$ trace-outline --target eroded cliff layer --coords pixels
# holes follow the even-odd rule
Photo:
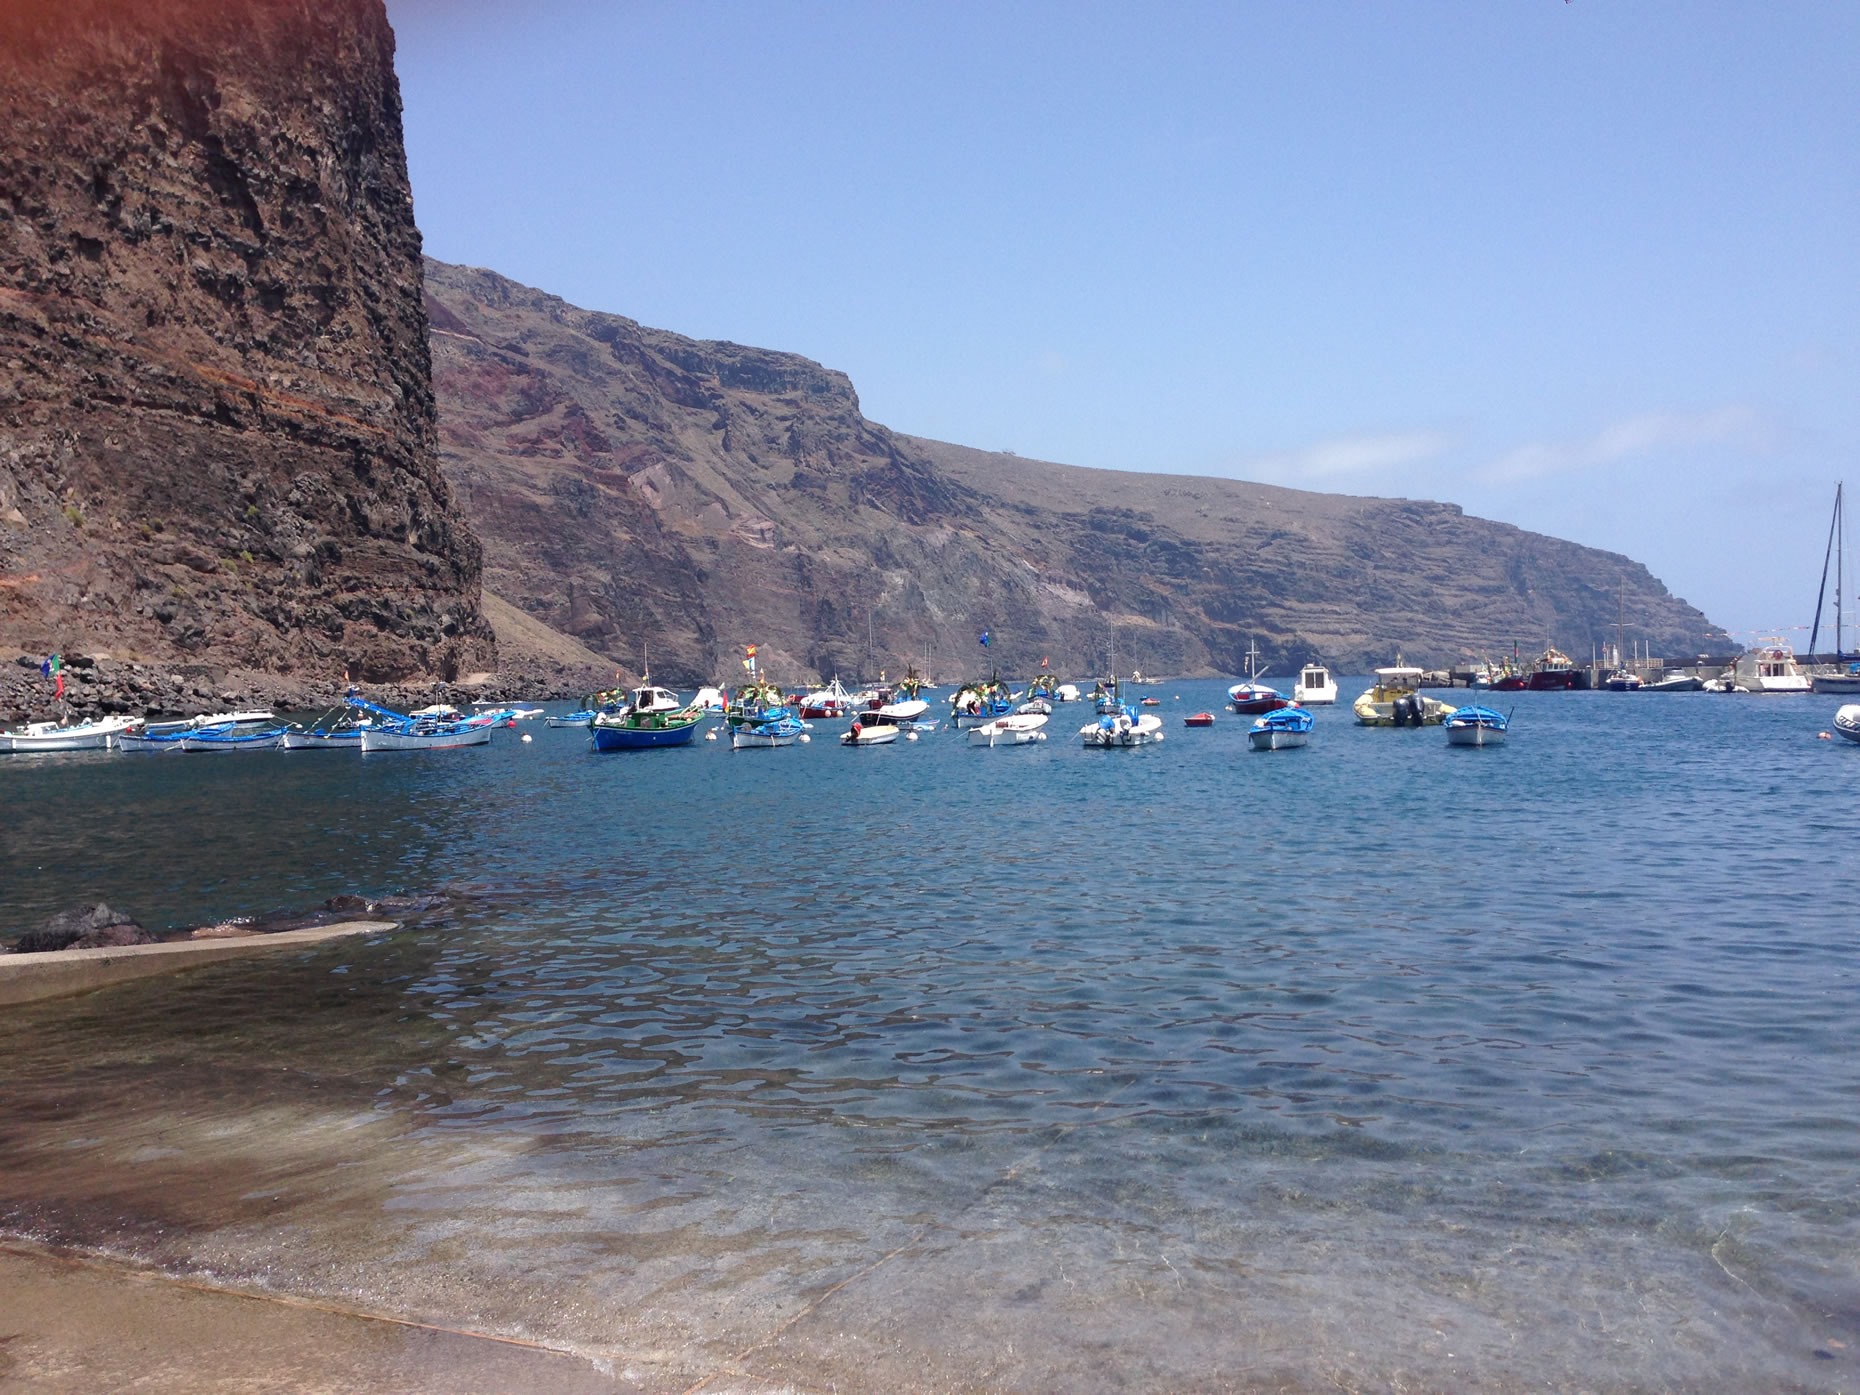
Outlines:
[[[392,35],[380,0],[0,0],[0,447],[0,644],[27,650],[104,650],[163,661],[389,680],[494,668],[494,639],[479,610],[479,550],[438,469],[420,259],[403,147]]]
[[[1086,470],[900,436],[864,419],[849,379],[796,355],[689,339],[577,307],[494,274],[427,261],[427,279],[444,462],[485,545],[488,586],[537,617],[617,659],[636,664],[644,650],[661,676],[692,683],[735,672],[736,645],[757,642],[782,680],[898,670],[923,656],[946,678],[993,661],[1024,675],[1045,658],[1070,676],[1108,663],[1165,673],[1238,672],[1255,638],[1276,674],[1314,656],[1357,671],[1395,657],[1440,664],[1556,643],[1583,657],[1611,632],[1622,594],[1656,651],[1690,656],[1709,643],[1710,623],[1632,560],[1466,515],[1452,504],[1320,494],[1230,480]]]

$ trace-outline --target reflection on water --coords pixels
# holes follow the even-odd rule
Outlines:
[[[256,1284],[604,1351],[693,1380],[729,1365],[815,1389],[1368,1387],[1846,1389],[1860,1332],[1854,999],[1847,916],[1857,763],[1813,738],[1824,702],[1605,694],[1521,696],[1508,748],[1449,751],[1438,732],[1366,732],[1327,712],[1306,751],[1250,754],[1238,718],[1142,752],[1089,753],[1069,743],[975,752],[946,735],[875,751],[587,753],[571,731],[434,758],[79,759],[0,770],[31,816],[8,828],[6,909],[24,920],[86,891],[156,923],[308,902],[339,891],[453,888],[449,911],[415,931],[18,1010],[0,1027],[0,1199],[6,1228]],[[1213,705],[1214,685],[1182,685],[1182,712]]]

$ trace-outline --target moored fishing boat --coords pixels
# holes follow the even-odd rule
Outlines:
[[[323,713],[307,727],[296,722],[286,727],[280,747],[287,750],[342,750],[359,751],[361,728],[373,724],[371,716],[361,715],[346,704]],[[349,691],[350,696],[358,695],[359,690],[352,687]]]
[[[1423,669],[1401,665],[1398,660],[1397,665],[1375,670],[1375,683],[1354,701],[1353,710],[1358,723],[1367,726],[1415,726],[1440,724],[1453,709],[1449,703],[1419,693],[1418,685],[1424,674]]]
[[[968,729],[968,743],[973,746],[991,747],[999,745],[1031,744],[1046,740],[1044,728],[1050,718],[1045,714],[1035,713],[1027,714],[1017,712]]]
[[[987,680],[975,682],[958,689],[951,699],[950,721],[958,729],[973,727],[1014,713],[1017,697],[997,675]]]
[[[1248,733],[1249,745],[1255,750],[1274,750],[1301,747],[1305,746],[1314,723],[1314,714],[1299,706],[1287,706],[1257,717]]]
[[[842,685],[836,676],[826,687],[804,695],[797,704],[800,717],[807,720],[833,720],[851,715],[857,705],[853,697]]]
[[[775,748],[789,746],[806,739],[806,726],[790,707],[777,686],[761,677],[757,669],[755,646],[747,646],[744,666],[750,676],[726,709],[725,716],[733,749]]]
[[[268,712],[251,716],[248,720],[201,727],[186,735],[180,743],[181,751],[191,753],[230,753],[280,750],[289,726]]]
[[[115,745],[121,735],[136,725],[136,719],[119,716],[93,719],[76,724],[46,721],[29,723],[10,732],[0,732],[0,752],[25,753],[109,749]]]
[[[1204,711],[1187,716],[1183,719],[1185,727],[1213,727],[1216,723],[1215,715],[1211,712]]]
[[[1443,722],[1449,745],[1482,746],[1502,744],[1507,737],[1509,717],[1492,709],[1477,705],[1470,705],[1451,711]]]
[[[1235,713],[1243,715],[1256,715],[1275,711],[1291,705],[1291,700],[1269,686],[1253,682],[1243,682],[1230,687],[1227,694],[1230,706]]]
[[[435,704],[409,714],[398,713],[352,695],[347,701],[350,707],[371,717],[372,724],[361,729],[361,750],[365,753],[393,751],[446,749],[489,744],[497,723],[494,718],[482,716],[466,717],[447,704]]]
[[[597,714],[593,708],[584,708],[564,714],[553,715],[546,717],[546,725],[553,728],[576,727],[587,727]]]
[[[1561,691],[1575,689],[1577,682],[1577,671],[1573,659],[1551,645],[1540,655],[1526,681],[1525,687],[1532,691]]]
[[[861,713],[855,715],[847,731],[840,736],[840,745],[852,747],[863,747],[890,744],[897,740],[901,729],[897,724],[879,720],[877,713]]]
[[[1101,714],[1096,721],[1081,728],[1080,733],[1084,746],[1106,749],[1118,749],[1162,742],[1164,738],[1161,718],[1150,714],[1138,715],[1136,709],[1124,704],[1117,712]]]
[[[238,711],[202,715],[191,718],[161,723],[141,723],[119,734],[115,743],[118,750],[126,752],[142,752],[181,751],[183,742],[190,736],[204,730],[272,720],[272,713],[259,711]]]
[[[706,714],[705,708],[682,703],[674,692],[646,683],[629,693],[627,702],[615,710],[597,712],[589,721],[591,748],[601,752],[673,746],[691,743]]]

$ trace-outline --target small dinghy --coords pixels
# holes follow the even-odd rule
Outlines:
[[[1314,715],[1301,707],[1290,706],[1270,712],[1256,719],[1248,734],[1249,745],[1255,750],[1275,750],[1305,746],[1314,722]]]
[[[583,709],[564,714],[546,717],[546,725],[551,728],[572,727],[586,727],[593,721],[596,714],[593,709]]]
[[[1274,711],[1290,706],[1291,700],[1270,686],[1254,682],[1244,682],[1232,686],[1227,693],[1230,706],[1235,713],[1242,715],[1256,715]]]
[[[1445,728],[1449,744],[1461,746],[1482,746],[1503,744],[1508,728],[1508,716],[1491,709],[1475,705],[1456,709],[1447,716],[1442,724]]]
[[[1044,729],[1049,717],[1042,713],[1016,713],[968,729],[968,741],[971,746],[991,747],[999,745],[1030,744],[1046,740]]]
[[[1183,719],[1185,727],[1213,727],[1216,723],[1215,715],[1211,712],[1204,711],[1189,715]]]

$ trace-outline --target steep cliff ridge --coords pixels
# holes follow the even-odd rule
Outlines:
[[[1065,673],[1087,673],[1109,661],[1167,673],[1236,672],[1255,638],[1278,674],[1312,656],[1356,670],[1404,656],[1434,664],[1556,643],[1582,656],[1611,633],[1621,589],[1655,651],[1686,656],[1719,644],[1708,621],[1630,559],[1465,515],[1451,504],[1319,494],[1237,481],[1082,469],[902,436],[864,419],[848,378],[795,355],[690,339],[586,310],[489,272],[426,262],[443,461],[485,545],[487,586],[597,651],[690,683],[732,673],[738,644],[757,642],[786,679],[898,669],[925,654],[946,677],[993,660],[1023,673],[1047,657]]]
[[[25,650],[100,649],[166,662],[383,680],[456,675],[495,667],[493,634],[478,609],[480,552],[438,469],[419,251],[404,156],[391,30],[378,0],[0,0],[0,435],[0,641]]]

